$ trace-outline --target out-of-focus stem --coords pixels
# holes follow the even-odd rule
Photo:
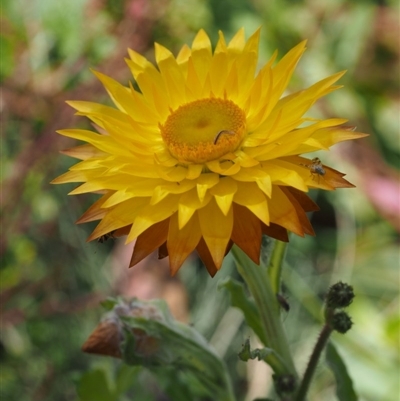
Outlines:
[[[275,241],[273,250],[270,259],[269,258],[268,273],[272,289],[275,293],[275,294],[279,293],[282,267],[285,254],[286,248],[287,243],[280,241]]]
[[[313,350],[303,378],[300,385],[295,398],[295,401],[304,401],[310,384],[321,354],[326,345],[329,338],[333,329],[328,323],[323,326],[316,344]]]
[[[268,361],[276,374],[289,374],[297,376],[292,358],[280,318],[279,309],[279,305],[276,298],[276,294],[273,290],[265,267],[257,265],[253,262],[237,247],[233,247],[232,252],[237,264],[238,271],[246,282],[249,289],[254,298],[261,319],[268,343],[265,345],[273,350],[278,357],[271,361]]]

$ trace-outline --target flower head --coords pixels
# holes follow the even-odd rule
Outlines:
[[[284,95],[289,80],[305,48],[305,42],[300,43],[275,64],[276,54],[258,71],[259,29],[246,41],[241,29],[227,45],[221,32],[214,52],[206,32],[200,29],[191,47],[183,46],[176,59],[169,50],[159,44],[155,45],[157,68],[140,54],[130,50],[128,64],[139,90],[123,86],[103,74],[96,72],[117,108],[89,102],[75,101],[68,103],[95,123],[99,133],[78,129],[61,130],[60,134],[88,143],[63,152],[82,161],[52,182],[57,183],[84,182],[69,194],[96,192],[103,194],[77,222],[101,221],[88,239],[102,238],[111,233],[117,236],[127,233],[127,243],[136,240],[130,266],[134,265],[157,249],[160,257],[169,256],[171,273],[175,274],[190,253],[196,250],[211,275],[217,272],[234,242],[258,264],[262,233],[287,242],[287,230],[302,236],[314,233],[305,212],[319,209],[305,194],[311,187],[329,190],[353,186],[343,178],[344,174],[325,166],[317,159],[310,160],[298,155],[328,148],[338,142],[365,136],[343,126],[344,119],[317,120],[303,116],[316,100],[338,88],[335,83],[344,73],[337,73],[301,91],[288,95]]]

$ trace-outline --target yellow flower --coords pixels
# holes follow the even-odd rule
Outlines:
[[[287,242],[287,230],[302,236],[314,233],[305,212],[319,209],[304,193],[311,187],[329,190],[353,186],[343,178],[343,174],[323,165],[317,160],[309,160],[298,155],[322,149],[326,150],[335,143],[364,136],[342,126],[344,119],[319,120],[303,117],[316,100],[338,88],[335,83],[344,73],[337,73],[301,91],[288,95],[284,95],[290,77],[305,48],[305,42],[300,43],[275,64],[276,52],[266,65],[257,71],[259,30],[246,41],[241,28],[227,46],[222,32],[213,53],[209,38],[203,30],[198,31],[191,48],[185,45],[176,57],[165,47],[155,43],[156,67],[140,54],[130,50],[128,64],[139,90],[133,86],[125,87],[103,74],[95,72],[115,104],[114,108],[95,103],[79,101],[67,102],[81,114],[95,122],[99,133],[78,129],[65,129],[58,133],[88,143],[63,152],[68,155],[82,160],[52,183],[84,182],[69,194],[101,193],[102,197],[86,211],[77,223],[101,220],[89,238],[91,240],[111,234],[117,236],[128,234],[127,243],[136,240],[130,267],[157,249],[160,257],[168,256],[172,275],[176,273],[190,253],[196,250],[212,277],[220,268],[225,256],[235,242],[254,262],[258,263],[262,233]]]

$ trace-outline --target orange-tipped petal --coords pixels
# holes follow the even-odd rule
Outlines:
[[[197,253],[198,253],[200,258],[204,264],[211,277],[215,277],[214,276],[217,272],[219,270],[215,264],[210,252],[203,238],[202,238],[196,248]]]
[[[136,241],[129,266],[132,267],[138,263],[158,248],[165,243],[168,233],[169,219],[165,220],[155,224],[140,235],[139,236]]]
[[[233,242],[237,245],[257,264],[259,264],[262,232],[261,229],[261,222],[255,215],[246,208],[235,203],[233,207],[234,219],[234,223],[231,238]]]
[[[170,218],[169,230],[168,234],[167,247],[168,250],[171,275],[175,275],[185,260],[194,250],[198,244],[201,238],[201,231],[197,215],[193,216],[191,220],[181,229],[179,229],[178,215],[176,214]]]
[[[274,238],[283,242],[288,242],[289,240],[288,233],[287,229],[283,227],[273,223],[272,223],[268,226],[264,224],[261,224],[262,233],[272,238]]]

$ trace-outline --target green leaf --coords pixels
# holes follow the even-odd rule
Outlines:
[[[280,290],[282,268],[285,255],[286,247],[287,243],[277,240],[273,243],[273,249],[271,253],[271,256],[269,260],[268,269],[268,274],[270,279],[273,292],[277,294]]]
[[[275,401],[269,398],[257,398],[252,401]]]
[[[343,360],[338,353],[336,349],[332,343],[328,343],[326,350],[326,358],[327,362],[333,373],[335,377],[337,385],[336,390],[336,395],[340,401],[357,401],[358,397],[354,390],[352,380],[349,375],[346,367]]]
[[[117,304],[118,306],[119,300],[117,299],[112,297],[108,297],[108,298],[100,302],[101,306],[107,311],[111,311]]]
[[[142,367],[138,366],[133,367],[128,365],[122,364],[119,368],[117,373],[115,382],[116,390],[116,394],[122,394],[126,392],[132,385],[135,379],[138,375],[143,369]]]
[[[95,369],[97,370],[90,371],[84,374],[81,378],[78,387],[78,393],[80,401],[118,401],[118,397],[109,387],[109,382],[106,373],[100,369]]]
[[[264,359],[274,351],[269,348],[265,347],[260,349],[258,348],[252,350],[250,346],[250,340],[246,339],[245,343],[243,346],[242,350],[238,354],[240,359],[245,362],[251,359],[253,360],[257,358],[260,362],[260,360],[266,360]]]
[[[178,371],[175,369],[164,369],[158,373],[156,373],[159,385],[170,399],[175,401],[200,400],[209,399],[209,390],[192,374],[187,374],[184,370]]]
[[[222,287],[227,289],[231,296],[231,305],[240,309],[243,313],[245,317],[246,322],[253,330],[263,343],[267,343],[266,342],[265,334],[261,322],[260,316],[256,307],[255,303],[246,296],[245,292],[244,285],[238,281],[231,278],[226,279],[219,284],[220,289]]]

